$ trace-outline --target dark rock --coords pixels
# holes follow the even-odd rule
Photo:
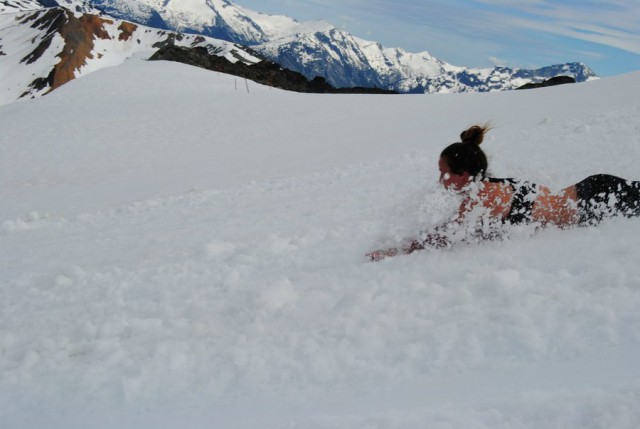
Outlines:
[[[515,89],[530,89],[537,88],[546,87],[565,84],[572,83],[576,83],[576,79],[572,77],[568,76],[556,76],[547,80],[537,83],[528,83]]]
[[[210,54],[206,47],[200,46],[190,48],[174,46],[170,42],[162,46],[148,60],[160,60],[173,61],[233,75],[251,80],[261,84],[292,91],[307,93],[347,93],[370,94],[392,94],[396,92],[374,88],[333,88],[322,76],[309,80],[301,74],[287,69],[263,58],[251,50],[252,55],[262,59],[255,63],[247,63],[239,59],[234,63],[221,56]]]

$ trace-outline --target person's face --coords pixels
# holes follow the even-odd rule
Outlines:
[[[447,162],[444,158],[440,158],[439,163],[440,177],[440,181],[446,189],[450,189],[452,190],[459,191],[469,184],[470,178],[469,173],[465,172],[461,175],[456,174],[451,172]]]

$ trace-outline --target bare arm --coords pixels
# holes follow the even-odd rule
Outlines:
[[[400,246],[385,249],[381,249],[365,254],[372,261],[379,261],[383,259],[401,254],[410,254],[416,251],[423,250],[428,248],[439,249],[450,247],[451,244],[449,240],[445,235],[438,233],[439,228],[435,228],[434,232],[426,234],[422,237],[408,240]]]
[[[481,211],[496,219],[502,219],[510,208],[512,192],[510,186],[496,183],[481,183],[475,190],[473,197],[469,196],[463,200],[458,210],[458,214],[450,221],[416,238],[407,239],[403,244],[397,247],[381,249],[366,254],[371,261],[376,261],[402,254],[410,254],[416,251],[426,249],[437,249],[450,248],[453,244],[450,232],[454,230],[460,231],[459,226],[468,220],[465,219],[469,213],[479,207]],[[457,241],[465,241],[458,236]]]

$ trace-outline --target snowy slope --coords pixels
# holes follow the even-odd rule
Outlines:
[[[77,0],[55,0],[61,6],[75,8],[90,4],[111,15],[162,28],[201,33],[214,37],[249,45],[297,33],[305,33],[330,25],[321,21],[305,23],[301,23],[289,17],[264,14],[246,9],[227,0],[95,0],[91,1]]]
[[[304,74],[308,78],[322,76],[339,87],[349,87],[358,86],[388,88],[408,93],[412,88],[409,84],[402,86],[399,82],[410,82],[412,85],[415,79],[429,79],[466,69],[453,66],[433,57],[427,52],[412,54],[398,48],[386,48],[377,43],[364,40],[332,27],[309,32],[294,34],[261,44],[254,48],[270,59],[286,67]]]
[[[495,174],[528,178],[558,189],[601,170],[640,179],[639,74],[535,91],[419,97],[400,96],[302,95],[254,85],[236,87],[235,78],[173,63],[133,60],[68,83],[47,97],[1,106],[0,275],[0,428],[179,428],[498,428],[583,427],[637,428],[640,423],[640,244],[640,220],[616,220],[595,228],[520,234],[509,240],[438,252],[424,252],[375,264],[364,261],[366,251],[445,218],[456,203],[437,186],[437,155],[468,124],[492,119],[495,127],[485,143]]]
[[[0,14],[8,13],[12,13],[31,10],[37,10],[42,8],[42,5],[36,0],[6,0],[0,2]]]

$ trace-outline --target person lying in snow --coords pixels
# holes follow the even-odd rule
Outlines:
[[[472,212],[483,212],[483,222],[488,218],[496,224],[506,225],[535,224],[540,226],[553,225],[563,228],[574,225],[594,225],[606,218],[618,216],[632,217],[640,215],[640,181],[628,181],[612,175],[602,174],[590,176],[554,195],[546,186],[513,179],[487,177],[488,161],[480,146],[490,126],[475,125],[460,134],[461,142],[451,144],[443,150],[439,158],[440,180],[445,188],[461,195],[462,201],[457,216],[451,222],[406,243],[398,248],[381,249],[366,254],[373,262],[399,254],[407,254],[427,248],[445,248],[452,244],[445,231],[452,225],[462,225]],[[474,229],[481,238],[495,238],[495,229],[480,227]]]

